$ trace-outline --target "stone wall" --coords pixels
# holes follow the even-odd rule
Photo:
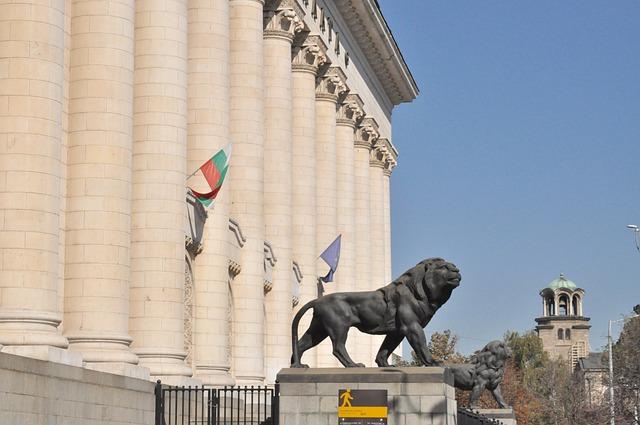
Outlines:
[[[437,367],[422,367],[418,368],[327,368],[305,369],[282,369],[277,376],[280,387],[280,425],[332,425],[338,423],[338,393],[340,389],[374,389],[387,391],[388,405],[387,425],[453,425],[457,423],[457,406],[453,384],[453,376],[449,370]]]
[[[4,425],[48,424],[53,425],[96,425],[100,424],[119,425],[154,425],[154,411],[155,405],[154,386],[152,382],[60,364],[0,353],[0,422]]]

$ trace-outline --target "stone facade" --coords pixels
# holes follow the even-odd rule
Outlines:
[[[0,351],[176,384],[203,383],[216,385],[273,383],[277,371],[289,364],[292,314],[317,294],[317,277],[328,271],[317,255],[342,233],[342,262],[327,292],[375,289],[391,279],[389,178],[398,160],[390,126],[393,107],[416,98],[418,90],[377,5],[374,1],[296,0],[91,0],[0,3],[0,156]],[[186,177],[229,142],[232,147],[229,175],[213,209],[186,213]],[[359,334],[352,339],[354,359],[372,366],[378,342],[372,337]],[[304,360],[314,366],[335,366],[326,343]],[[194,190],[207,190],[207,183],[198,174],[187,182]]]
[[[552,358],[570,360],[574,368],[579,359],[587,357],[590,351],[589,340],[590,318],[583,316],[584,290],[578,287],[561,274],[559,278],[554,280],[539,293],[542,298],[543,315],[535,319],[537,323],[536,330],[543,343],[543,348]]]

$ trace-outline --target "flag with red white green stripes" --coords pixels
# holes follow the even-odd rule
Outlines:
[[[200,171],[210,187],[211,191],[207,193],[201,193],[189,188],[199,202],[206,208],[210,207],[213,203],[221,188],[227,173],[231,152],[231,144],[219,151],[211,158],[207,161],[189,177],[193,176]]]

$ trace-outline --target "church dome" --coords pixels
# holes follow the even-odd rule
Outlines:
[[[550,282],[545,289],[557,290],[558,289],[567,289],[571,291],[578,289],[577,285],[572,281],[568,279],[561,273],[559,277]]]

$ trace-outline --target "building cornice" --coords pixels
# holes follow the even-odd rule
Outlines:
[[[384,18],[376,0],[335,0],[334,2],[349,30],[358,44],[381,83],[386,94],[394,105],[411,101],[416,98],[419,93],[418,87]]]

